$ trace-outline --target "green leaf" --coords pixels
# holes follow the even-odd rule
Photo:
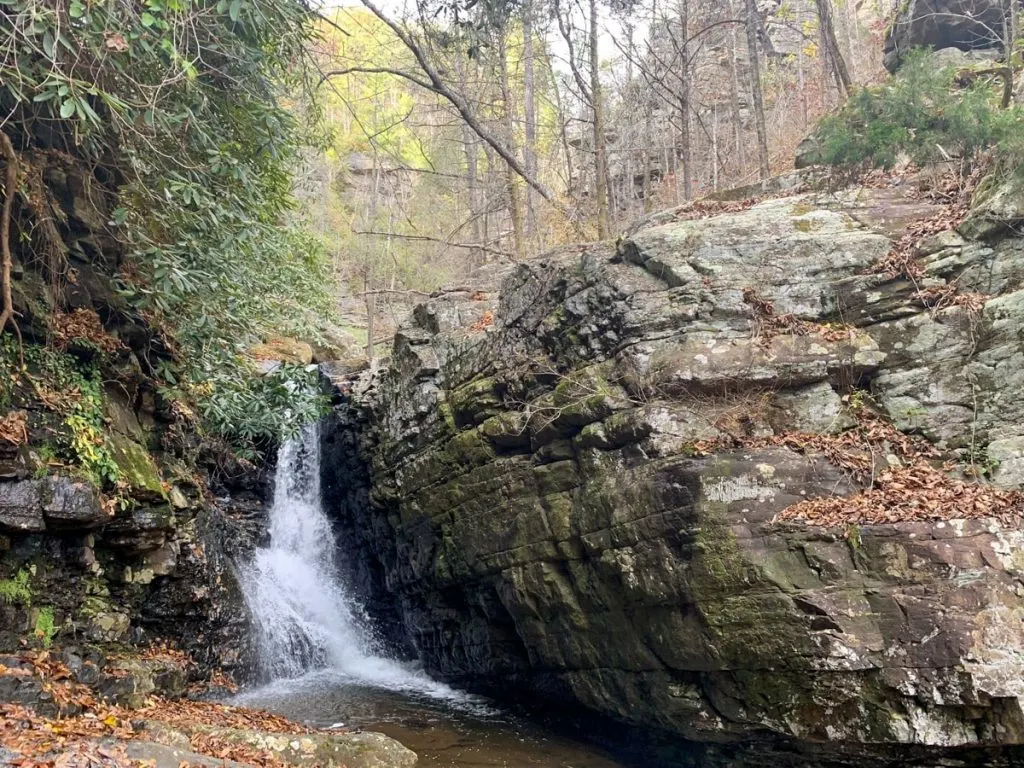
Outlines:
[[[140,19],[141,23],[144,27],[149,28],[153,26],[157,21],[156,17],[154,17],[151,13],[147,12],[143,12]]]
[[[236,22],[239,17],[242,5],[241,0],[231,0],[228,12],[231,21]]]
[[[77,105],[77,99],[71,98],[64,101],[61,105],[59,113],[61,118],[66,119],[75,114]]]
[[[82,18],[85,14],[85,6],[77,0],[72,0],[71,4],[70,4],[68,13],[70,18],[75,19]]]

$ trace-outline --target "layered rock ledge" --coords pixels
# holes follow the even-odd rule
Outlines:
[[[432,673],[469,687],[522,692],[549,703],[570,704],[686,741],[695,764],[718,757],[742,765],[813,762],[839,765],[946,758],[996,764],[1024,745],[1024,565],[1018,509],[997,518],[952,504],[885,524],[824,527],[777,517],[798,501],[854,495],[905,460],[886,437],[864,447],[865,472],[852,472],[827,451],[785,440],[785,435],[847,435],[862,409],[934,447],[944,473],[979,476],[994,489],[1017,490],[1024,479],[1024,340],[1024,243],[1005,230],[972,240],[952,230],[930,238],[916,253],[923,277],[874,270],[902,234],[937,211],[896,187],[788,196],[694,221],[672,212],[652,217],[617,242],[567,248],[507,269],[497,293],[441,293],[416,309],[414,323],[398,336],[390,367],[375,378],[349,383],[328,439],[325,487],[356,584],[378,606],[392,640],[408,644]]]

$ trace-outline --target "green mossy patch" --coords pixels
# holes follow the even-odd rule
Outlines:
[[[149,452],[135,441],[121,434],[115,433],[107,436],[107,444],[121,476],[128,486],[130,494],[138,499],[159,500],[166,500],[167,496],[160,472]]]
[[[456,427],[463,428],[479,424],[488,418],[500,414],[502,402],[498,394],[498,385],[495,379],[485,377],[476,379],[454,390],[448,394],[448,400]]]

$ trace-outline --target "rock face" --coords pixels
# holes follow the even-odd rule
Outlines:
[[[915,218],[931,214],[894,189],[790,196],[695,222],[657,214],[616,243],[567,248],[508,270],[499,297],[464,294],[438,295],[415,312],[415,324],[398,335],[389,370],[344,395],[330,439],[336,457],[325,478],[355,582],[379,606],[391,594],[387,626],[398,643],[409,643],[430,672],[463,685],[501,692],[520,690],[551,703],[574,705],[697,744],[675,764],[870,764],[915,759],[995,760],[1024,744],[1024,537],[1017,518],[822,527],[773,519],[801,499],[849,495],[865,484],[820,453],[768,438],[795,432],[826,435],[849,429],[857,401],[870,401],[900,429],[926,436],[950,456],[985,463],[1004,487],[1018,487],[1023,478],[1024,406],[1017,394],[1024,385],[1024,252],[1018,239],[971,240],[950,231],[934,238],[921,254],[925,275],[916,283],[870,270]],[[978,309],[956,302],[926,309],[918,290],[951,285],[985,295]],[[883,450],[877,462],[899,462]]]
[[[966,51],[996,48],[1000,46],[1003,34],[1003,22],[1007,4],[1001,0],[910,0],[902,4],[887,34],[884,52],[884,63],[889,72],[895,72],[904,54],[915,47],[931,47],[936,49],[955,48]]]
[[[234,586],[230,557],[254,542],[252,521],[258,522],[266,487],[259,471],[199,438],[186,406],[170,401],[154,380],[154,367],[169,354],[162,340],[115,289],[114,275],[124,247],[108,228],[117,199],[114,187],[61,153],[31,153],[32,167],[39,169],[59,227],[54,243],[75,279],[56,292],[27,232],[12,229],[14,306],[24,344],[20,350],[8,333],[0,346],[0,652],[64,642],[144,643],[158,637],[179,641],[204,664],[220,663],[235,669],[245,665],[247,616]],[[17,227],[25,227],[24,217],[15,216]]]

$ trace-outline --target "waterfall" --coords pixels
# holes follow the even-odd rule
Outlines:
[[[269,545],[257,550],[250,564],[241,569],[241,585],[253,622],[261,673],[270,680],[294,678],[313,672],[330,673],[351,682],[445,697],[455,692],[401,663],[379,656],[361,609],[341,583],[334,559],[335,547],[332,529],[321,503],[319,429],[315,424],[304,428],[298,437],[284,443],[279,450],[273,502],[269,514]]]

